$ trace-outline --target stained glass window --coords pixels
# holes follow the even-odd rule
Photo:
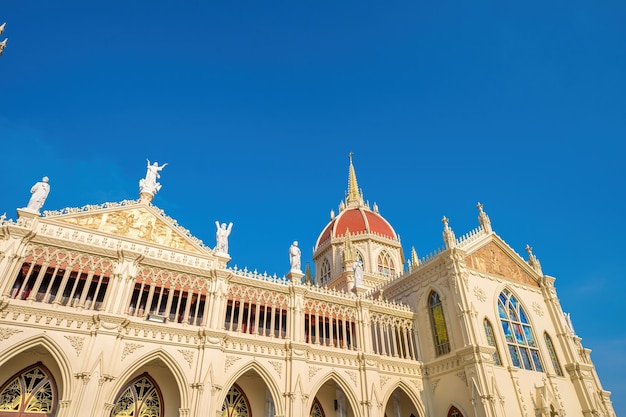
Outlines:
[[[495,340],[493,328],[489,320],[485,318],[484,322],[484,326],[487,339],[489,345],[495,348],[497,350],[493,354],[493,359],[496,365],[502,365],[498,348]]]
[[[449,410],[447,417],[463,417],[463,415],[455,406],[451,406],[451,407]]]
[[[43,364],[38,363],[22,371],[8,379],[0,388],[0,417],[13,415],[26,416],[47,416],[52,417],[56,415],[57,405],[58,400],[57,395],[56,386],[51,374]]]
[[[237,384],[233,384],[227,394],[222,407],[222,413],[221,417],[251,417],[251,412],[247,398],[243,392]]]
[[[543,367],[538,348],[531,325],[523,308],[517,299],[508,289],[503,290],[498,299],[498,309],[503,331],[513,366],[529,370],[534,370],[539,372],[543,372]]]
[[[164,414],[162,396],[154,380],[146,373],[144,373],[129,383],[121,392],[116,399],[114,408],[111,413],[111,417],[162,417]]]
[[[544,333],[544,337],[546,345],[547,348],[554,368],[557,375],[559,376],[563,376],[563,373],[557,356],[555,351],[554,346],[550,337],[547,333]]]
[[[378,272],[387,275],[395,275],[395,269],[393,261],[390,255],[387,251],[383,251],[379,254],[377,263],[378,265]]]
[[[431,292],[429,299],[429,306],[432,332],[433,330],[435,349],[438,356],[450,352],[450,347],[442,303],[439,295],[435,292]]]
[[[310,415],[310,417],[325,417],[323,409],[321,405],[316,397],[311,408]]]

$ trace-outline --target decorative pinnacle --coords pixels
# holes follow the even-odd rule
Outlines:
[[[478,202],[476,207],[477,207],[479,211],[478,220],[480,225],[486,233],[491,233],[492,231],[491,223],[489,217],[483,210],[483,206],[484,205],[479,202]]]
[[[363,204],[363,199],[362,195],[359,191],[355,170],[352,161],[353,152],[349,152],[349,161],[350,159],[349,167],[348,190],[347,194],[346,203],[348,205],[357,205],[359,206]]]
[[[525,248],[525,250],[529,253],[527,254],[532,255],[532,247],[527,244]]]
[[[419,265],[420,264],[419,260],[415,247],[412,247],[411,252],[411,263],[412,267],[415,267]]]

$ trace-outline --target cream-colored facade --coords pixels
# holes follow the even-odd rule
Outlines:
[[[284,278],[229,267],[230,256],[205,246],[150,201],[159,187],[134,200],[39,213],[19,209],[17,221],[0,219],[0,417],[40,415],[56,416],[215,417],[331,416],[348,417],[467,417],[596,416],[615,417],[608,393],[602,389],[589,355],[561,309],[552,277],[543,274],[538,261],[529,248],[527,261],[517,254],[493,231],[488,217],[479,204],[478,228],[457,239],[445,218],[443,224],[444,248],[419,261],[413,250],[407,263],[396,232],[377,210],[365,204],[350,160],[347,197],[316,240],[313,276],[293,270]]]

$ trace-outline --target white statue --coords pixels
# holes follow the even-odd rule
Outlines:
[[[301,272],[301,251],[298,246],[298,242],[294,241],[292,245],[290,246],[289,251],[289,255],[290,261],[291,271]]]
[[[226,223],[221,223],[221,227],[218,221],[215,222],[217,228],[216,233],[216,243],[215,252],[224,254],[228,254],[228,238],[231,232],[233,224],[231,221],[227,227]]]
[[[362,262],[358,259],[353,262],[352,266],[354,273],[355,281],[355,285],[362,285],[363,283],[363,275],[364,271]]]
[[[27,205],[26,209],[38,213],[42,207],[48,195],[50,190],[49,181],[48,177],[44,176],[41,181],[36,183],[31,189],[31,197]]]
[[[160,176],[159,172],[168,164],[166,163],[161,166],[160,167],[156,161],[151,165],[149,159],[147,159],[147,170],[145,178],[140,180],[140,192],[147,192],[153,194],[160,190],[161,184],[156,181]]]

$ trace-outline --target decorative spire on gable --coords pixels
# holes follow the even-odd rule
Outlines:
[[[415,247],[412,247],[411,252],[411,269],[415,268],[420,265],[420,263]]]
[[[456,239],[454,233],[448,224],[449,220],[445,215],[442,219],[442,223],[444,224],[443,237],[446,248],[450,249],[451,248],[456,247]]]
[[[527,244],[525,249],[528,253],[528,259],[527,263],[540,275],[543,275],[540,263],[538,259],[532,252],[532,247]]]
[[[359,190],[355,170],[352,161],[353,152],[350,152],[349,155],[350,162],[349,166],[348,189],[346,199],[346,204],[348,207],[361,206],[364,204],[363,196],[361,191]]]
[[[487,214],[483,211],[483,206],[484,205],[479,202],[478,201],[477,207],[479,211],[478,220],[480,225],[486,233],[491,233],[492,231],[491,223],[489,218]]]

